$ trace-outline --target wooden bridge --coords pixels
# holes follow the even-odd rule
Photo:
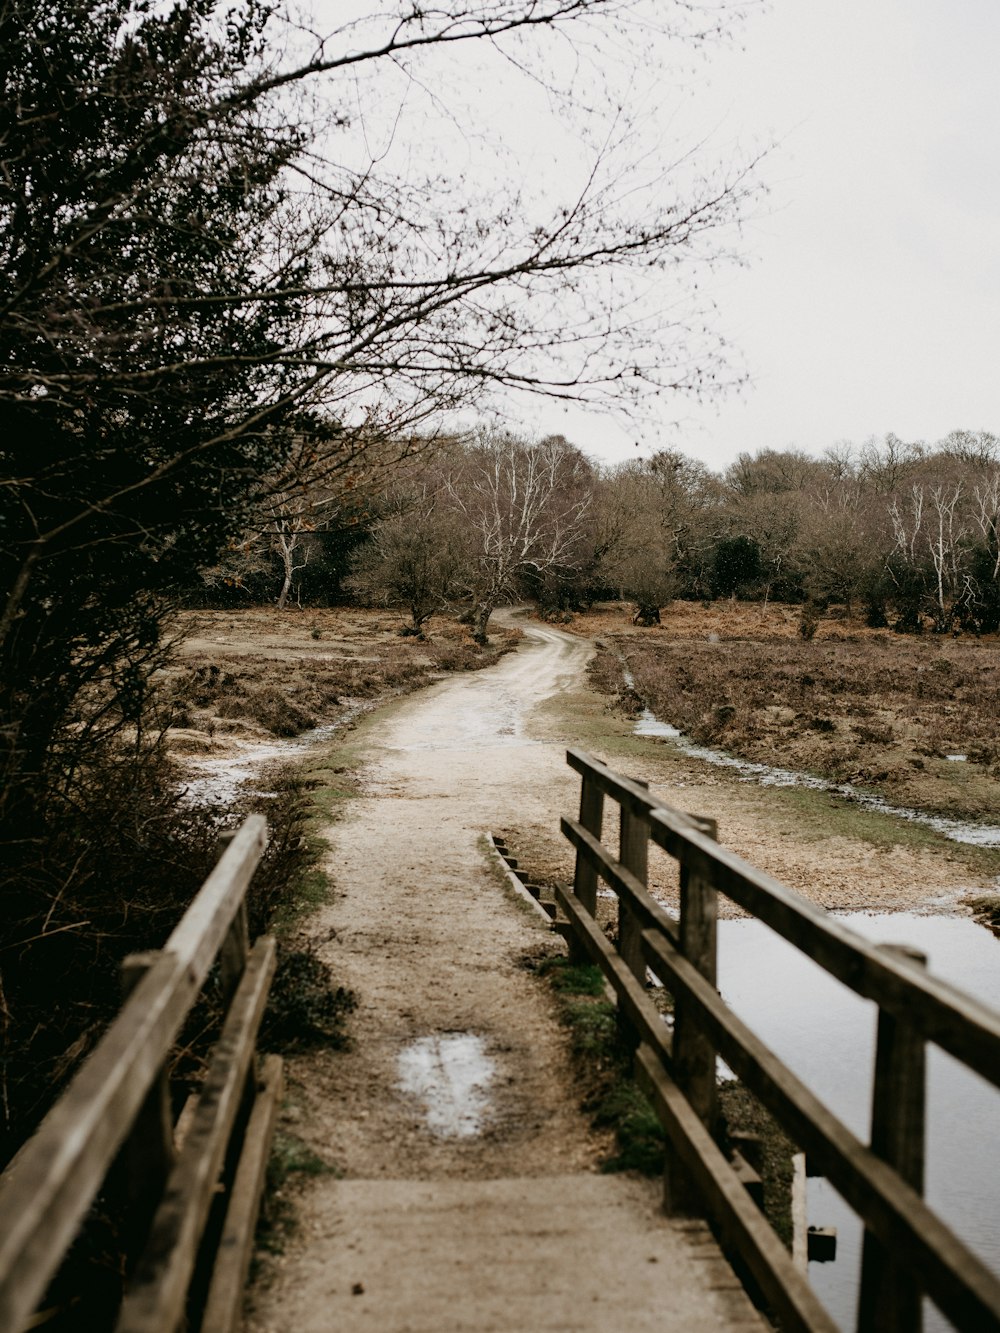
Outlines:
[[[343,1214],[342,1243],[354,1245],[377,1233],[386,1259],[379,1275],[408,1301],[407,1329],[465,1329],[450,1312],[455,1285],[480,1285],[476,1327],[528,1330],[746,1329],[763,1326],[727,1269],[707,1225],[748,1282],[756,1302],[787,1330],[833,1330],[803,1270],[777,1239],[746,1187],[746,1175],[717,1146],[716,1067],[720,1056],[863,1219],[865,1230],[858,1330],[917,1330],[925,1292],[960,1330],[1000,1329],[1000,1282],[924,1202],[924,1063],[929,1041],[1000,1086],[1000,1016],[927,973],[912,952],[867,943],[821,910],[716,844],[713,824],[668,808],[646,789],[575,749],[567,758],[582,780],[579,818],[561,821],[576,854],[574,885],[557,887],[561,929],[575,958],[598,964],[617,998],[620,1025],[667,1136],[663,1219],[644,1216],[639,1182],[588,1175],[537,1180],[333,1182]],[[256,1211],[281,1087],[280,1060],[259,1061],[253,1050],[274,964],[274,941],[247,939],[244,895],[267,838],[262,819],[245,823],[161,953],[128,959],[124,1009],[64,1095],[0,1180],[0,1331],[14,1333],[45,1322],[36,1311],[87,1213],[114,1177],[133,1241],[123,1301],[106,1326],[125,1333],[170,1333],[186,1325],[210,1333],[237,1327]],[[720,892],[760,919],[856,993],[875,1002],[879,1011],[871,1142],[862,1144],[729,1010],[716,990],[716,919]],[[216,960],[228,1010],[201,1093],[175,1118],[166,1071],[171,1049]],[[680,867],[680,913],[675,918],[647,890],[649,845],[663,849]],[[297,1329],[377,1327],[355,1300],[328,1296],[319,1324],[289,1318]],[[614,893],[617,948],[597,918],[599,880]],[[672,1028],[652,1002],[647,981],[650,971],[674,997]],[[614,849],[602,841],[610,803],[618,807]],[[466,1244],[460,1262],[449,1247],[459,1234]]]

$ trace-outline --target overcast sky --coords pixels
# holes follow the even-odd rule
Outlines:
[[[935,441],[956,427],[1000,431],[1000,106],[996,71],[1000,52],[1000,2],[989,0],[776,0],[746,23],[741,48],[715,53],[691,95],[699,115],[717,134],[778,144],[763,172],[770,192],[743,237],[748,270],[727,273],[715,287],[723,331],[741,348],[752,382],[739,399],[714,407],[674,407],[688,422],[680,431],[658,426],[643,432],[584,412],[551,408],[538,414],[541,429],[562,431],[587,450],[614,460],[667,443],[720,468],[742,450],[795,446],[817,452],[836,442],[895,432],[903,438]]]

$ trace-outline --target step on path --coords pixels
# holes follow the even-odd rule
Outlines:
[[[308,1261],[297,1265],[296,1287],[285,1293],[275,1329],[293,1329],[300,1333],[454,1333],[471,1330],[529,1333],[717,1333],[728,1330],[762,1333],[765,1329],[703,1222],[668,1220],[658,1208],[659,1190],[654,1183],[620,1176],[580,1174],[527,1180],[453,1181],[344,1180],[329,1185],[337,1202],[320,1233],[311,1236]]]

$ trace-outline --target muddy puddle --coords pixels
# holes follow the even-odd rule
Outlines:
[[[869,812],[901,819],[927,827],[955,842],[987,848],[1000,847],[1000,826],[962,821],[891,804],[875,794],[846,783],[838,783],[812,775],[743,759],[695,742],[674,726],[661,720],[648,708],[644,708],[634,727],[634,735],[669,740],[682,754],[705,763],[730,770],[740,780],[770,787],[795,787],[835,794]],[[634,690],[634,678],[626,670],[622,676],[627,687]],[[953,762],[966,762],[966,755],[955,754],[946,757]]]
[[[185,770],[183,797],[186,804],[227,807],[246,795],[265,796],[273,795],[264,777],[269,767],[301,758],[304,751],[331,738],[348,726],[366,709],[364,704],[348,706],[335,722],[311,729],[293,738],[264,741],[233,741],[235,752],[217,756],[184,756],[182,760]]]
[[[491,1114],[490,1086],[494,1075],[493,1063],[486,1053],[483,1039],[475,1034],[460,1033],[424,1037],[410,1044],[398,1055],[399,1089],[419,1102],[425,1124],[435,1136],[445,1138],[473,1138],[481,1133]]]
[[[721,921],[719,927],[719,989],[732,1008],[864,1143],[869,1135],[877,1007],[855,995],[759,921]],[[928,1051],[927,1095],[926,1197],[945,1222],[994,1270],[1000,1269],[1000,1157],[994,1147],[1000,1137],[1000,1091],[932,1045]],[[904,913],[870,914],[836,914],[839,921],[874,942],[910,944],[928,955],[928,970],[996,1008],[1000,1008],[1000,941],[969,919]],[[855,1215],[826,1180],[808,1180],[809,1224],[838,1229],[836,1261],[810,1264],[810,1281],[842,1329],[854,1328],[863,1233]],[[925,1315],[925,1333],[939,1333],[952,1327],[929,1303]]]

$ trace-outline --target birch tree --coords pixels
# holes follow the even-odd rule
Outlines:
[[[536,441],[492,430],[467,448],[446,479],[447,497],[463,535],[465,556],[459,582],[471,602],[470,623],[474,639],[485,643],[489,619],[498,605],[515,594],[518,575],[530,569],[536,575],[580,561],[585,519],[592,501],[590,467],[579,451],[558,435]]]

